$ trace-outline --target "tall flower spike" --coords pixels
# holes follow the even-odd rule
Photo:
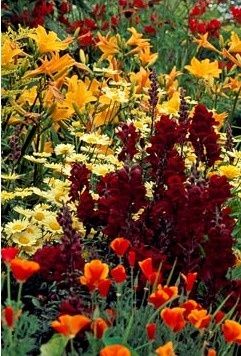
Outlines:
[[[149,103],[151,110],[151,124],[150,135],[152,135],[156,116],[156,108],[158,101],[158,85],[157,74],[155,69],[154,67],[150,75],[151,84],[150,88],[148,92],[149,94]]]

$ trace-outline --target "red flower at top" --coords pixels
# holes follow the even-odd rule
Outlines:
[[[19,249],[15,247],[5,247],[7,248],[2,248],[1,252],[3,261],[4,261],[6,265],[10,265],[9,264],[16,256],[19,253]]]
[[[130,241],[126,239],[123,237],[118,237],[120,238],[116,238],[111,242],[110,246],[115,253],[120,257],[124,256],[126,252],[130,245]]]

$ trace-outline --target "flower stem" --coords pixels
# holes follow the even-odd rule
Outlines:
[[[18,306],[19,305],[21,300],[21,296],[23,284],[21,281],[19,284],[18,294],[17,301]]]
[[[7,269],[7,296],[9,303],[11,299],[11,292],[10,277],[10,267],[8,264]]]

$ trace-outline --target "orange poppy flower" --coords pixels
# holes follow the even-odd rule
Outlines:
[[[110,246],[115,253],[120,257],[124,256],[126,252],[130,245],[130,241],[122,237],[118,237],[120,238],[116,238],[111,242]]]
[[[216,350],[212,348],[208,349],[208,351],[207,356],[216,356],[217,354]]]
[[[126,279],[126,273],[125,269],[123,265],[118,265],[118,266],[112,269],[110,273],[112,277],[115,281],[117,283],[123,283]]]
[[[148,258],[144,260],[139,262],[139,265],[144,275],[150,284],[155,284],[153,283],[158,282],[160,275],[160,273],[156,272],[153,268],[152,262],[152,258]]]
[[[191,312],[191,311],[195,309],[198,310],[202,309],[201,305],[194,300],[191,299],[187,300],[179,306],[185,309],[184,316],[185,320]]]
[[[222,331],[226,342],[232,342],[236,343],[241,344],[241,324],[233,320],[226,320],[222,326]]]
[[[91,329],[93,332],[95,337],[99,339],[101,339],[105,331],[108,327],[108,326],[107,322],[104,319],[100,318],[96,318],[91,324]]]
[[[118,344],[112,344],[114,345],[109,345],[103,348],[100,352],[100,356],[131,356],[131,353],[128,348],[122,345]]]
[[[98,288],[99,283],[107,278],[109,272],[109,268],[107,264],[103,263],[99,260],[93,260],[89,263],[86,263],[84,267],[84,274],[80,279],[80,283],[84,285],[87,285],[90,289],[91,290],[95,288]]]
[[[161,346],[155,350],[156,354],[159,356],[175,356],[173,345],[174,344],[170,341],[169,343],[168,341],[165,345]]]
[[[57,332],[66,336],[69,338],[74,338],[78,332],[79,332],[84,329],[89,325],[90,325],[91,321],[88,317],[81,315],[76,315],[72,316],[68,315],[62,315],[56,320],[51,323],[51,325]]]
[[[175,332],[177,332],[181,330],[185,327],[186,323],[184,319],[184,313],[185,309],[184,308],[176,307],[174,308],[164,308],[161,312],[161,316],[165,324]]]
[[[15,259],[11,260],[11,265],[10,263],[11,270],[14,276],[17,281],[23,283],[35,273],[39,271],[40,267],[40,265],[36,262],[26,260],[18,258],[13,258]]]
[[[196,282],[197,277],[197,273],[195,272],[193,273],[189,273],[186,275],[185,275],[181,273],[181,277],[183,278],[185,285],[187,294],[188,293],[190,293],[193,287],[195,282]]]
[[[188,318],[187,318],[193,326],[199,329],[206,328],[210,324],[211,318],[206,309],[200,309],[202,310],[195,309],[191,311],[191,312],[188,316]]]
[[[178,289],[176,286],[172,286],[170,287],[166,286],[162,287],[161,285],[158,285],[157,290],[149,296],[149,302],[153,304],[156,308],[158,308],[172,298],[178,295]]]

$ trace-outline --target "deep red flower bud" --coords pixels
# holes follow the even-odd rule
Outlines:
[[[223,319],[225,315],[225,313],[220,310],[215,314],[214,319],[217,324],[221,322],[222,318]]]
[[[133,251],[129,251],[128,256],[128,260],[130,267],[134,267],[135,265],[136,257],[136,253]]]
[[[148,323],[150,324],[146,324],[146,328],[147,336],[149,341],[155,340],[156,336],[156,331],[157,327],[155,323]]]
[[[15,247],[8,247],[6,248],[2,248],[1,252],[2,256],[2,258],[5,264],[8,265],[9,265],[9,264],[16,256],[19,253],[19,249]]]
[[[16,321],[20,315],[21,314],[21,310],[15,311],[12,306],[7,306],[3,309],[2,314],[2,319],[4,324],[9,328],[13,328]]]
[[[118,265],[118,266],[112,269],[110,273],[112,277],[115,281],[117,283],[123,283],[126,279],[126,273],[125,269],[123,265]]]

